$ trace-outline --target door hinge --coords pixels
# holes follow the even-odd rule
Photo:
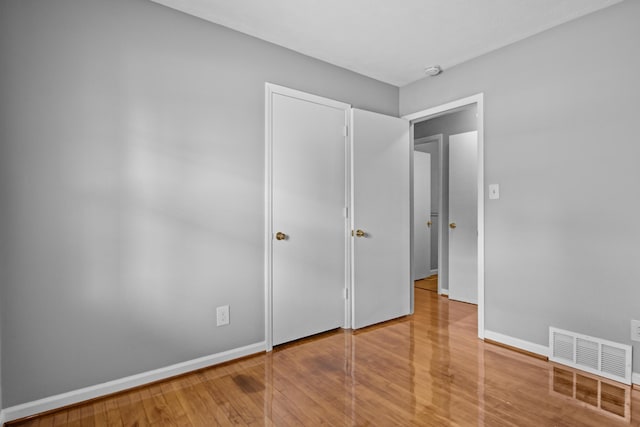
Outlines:
[[[344,295],[344,299],[349,299],[349,290],[348,288],[344,288],[343,295]]]
[[[344,210],[344,217],[347,218],[348,218],[348,207],[345,207]]]
[[[344,126],[343,129],[343,136],[346,137],[348,136],[348,126]]]

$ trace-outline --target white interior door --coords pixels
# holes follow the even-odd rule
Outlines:
[[[270,131],[271,135],[272,217],[271,232],[272,320],[272,343],[275,345],[343,326],[345,317],[344,291],[346,283],[346,220],[344,214],[346,203],[346,161],[347,145],[344,131],[348,118],[348,105],[290,90],[286,95],[273,92],[271,99]]]
[[[415,150],[414,155],[414,223],[413,258],[414,280],[419,280],[427,277],[431,275],[431,229],[432,225],[431,216],[431,154]]]
[[[410,160],[409,121],[361,110],[352,109],[351,126],[351,189],[352,207],[351,224],[354,235],[352,239],[352,324],[353,328],[359,328],[408,314],[411,308],[410,245]]]
[[[477,223],[477,168],[478,162],[477,131],[449,136],[449,298],[455,300],[476,304],[478,300],[478,279],[477,268],[478,264],[477,243],[478,234]]]

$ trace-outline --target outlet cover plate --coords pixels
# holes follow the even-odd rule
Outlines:
[[[230,321],[229,318],[229,305],[224,305],[226,306],[221,306],[216,308],[217,322],[217,326],[221,326],[228,325]]]

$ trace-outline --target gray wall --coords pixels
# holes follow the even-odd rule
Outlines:
[[[486,327],[490,330],[543,345],[548,344],[548,325],[630,344],[630,318],[640,319],[640,262],[640,223],[637,218],[640,207],[640,180],[638,126],[640,90],[640,58],[638,54],[640,1],[626,1],[448,70],[438,77],[419,81],[400,89],[400,114],[407,114],[480,92],[485,93],[485,184],[500,183],[501,200],[485,200],[486,252]],[[640,372],[640,345],[635,344],[634,371]]]
[[[448,136],[471,131],[477,130],[477,108],[474,104],[434,118],[429,120],[423,121],[416,124],[414,128],[414,135],[415,139],[440,134],[444,135],[448,144]]]
[[[264,83],[268,81],[350,103],[356,107],[397,116],[399,89],[143,0],[0,0],[0,50],[2,57],[0,136],[2,143],[2,243],[8,255],[1,291],[3,407],[9,406],[262,341],[264,337],[263,230],[264,225]],[[215,306],[230,304],[230,326],[215,328]]]

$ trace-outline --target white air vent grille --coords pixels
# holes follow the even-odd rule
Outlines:
[[[574,336],[566,335],[554,330],[552,338],[554,344],[552,348],[553,352],[552,353],[555,358],[561,358],[573,362],[575,353],[574,348]]]
[[[631,384],[631,366],[632,346],[621,344],[572,332],[549,327],[550,360],[559,363],[579,369],[627,384]]]
[[[602,371],[617,376],[624,377],[626,368],[626,355],[624,349],[619,348],[603,344],[602,347],[602,361],[601,365]]]
[[[597,342],[592,341],[580,338],[576,338],[576,364],[589,367],[593,369],[598,369],[598,356],[599,346]]]

